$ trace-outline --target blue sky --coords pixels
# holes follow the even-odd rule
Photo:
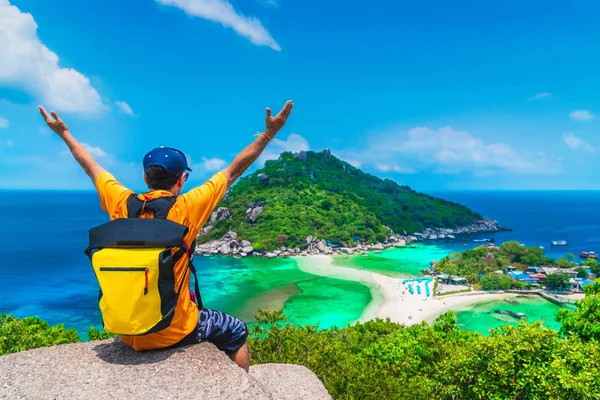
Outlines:
[[[486,189],[600,189],[598,153],[600,149],[600,56],[596,50],[600,37],[597,21],[600,4],[590,1],[431,1],[411,2],[374,0],[370,2],[311,0],[167,0],[89,1],[0,0],[0,189],[92,189],[92,185],[37,114],[37,103],[59,112],[77,138],[91,149],[99,162],[132,188],[142,189],[141,159],[147,150],[160,144],[180,148],[193,159],[192,183],[200,183],[232,160],[264,126],[264,107],[279,108],[288,98],[295,102],[294,114],[260,162],[283,151],[331,149],[334,154],[369,172],[424,191]]]

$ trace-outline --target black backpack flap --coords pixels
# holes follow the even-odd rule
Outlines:
[[[89,250],[108,247],[113,248],[149,248],[172,247],[185,247],[184,238],[188,232],[188,227],[169,220],[164,219],[144,218],[119,218],[94,228],[89,231]]]

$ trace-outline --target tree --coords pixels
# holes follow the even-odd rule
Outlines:
[[[561,272],[557,272],[552,274],[547,275],[546,280],[546,286],[551,289],[559,289],[566,288],[569,284],[570,280],[570,276],[568,274]]]
[[[592,273],[593,273],[597,276],[600,276],[600,265],[596,259],[588,258],[583,262],[583,265],[589,267]]]
[[[561,268],[571,268],[573,265],[573,263],[566,258],[562,257],[561,257],[556,261],[556,265]]]
[[[586,296],[581,300],[576,303],[576,310],[572,311],[567,309],[561,309],[557,314],[556,320],[562,324],[561,333],[565,335],[573,334],[584,340],[600,340],[600,280],[597,280],[597,283],[585,286],[586,292]]]
[[[531,247],[526,250],[524,254],[521,258],[521,262],[530,266],[538,266],[543,264],[545,260],[545,256],[543,250],[538,247]]]
[[[488,274],[483,276],[480,280],[480,284],[483,290],[488,290],[509,289],[511,286],[511,280],[508,276],[495,273],[491,273],[493,274]]]
[[[519,262],[521,255],[525,252],[525,248],[519,243],[515,241],[510,241],[502,244],[499,249],[501,253],[509,257],[513,261]]]
[[[586,269],[582,267],[578,267],[574,270],[577,271],[578,277],[581,278],[587,279],[589,275]]]

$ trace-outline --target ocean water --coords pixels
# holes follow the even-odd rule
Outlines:
[[[83,252],[87,244],[87,229],[107,221],[107,217],[101,210],[95,192],[28,192],[0,191],[0,313],[10,313],[20,317],[36,315],[54,324],[61,323],[76,329],[84,336],[90,326],[99,326],[101,322],[97,305],[97,284],[88,261]],[[279,260],[195,257],[205,305],[233,314],[251,323],[258,309],[283,309],[290,321],[297,324],[320,323],[320,327],[343,326],[359,318],[371,298],[368,288],[360,284],[336,279],[317,277],[300,271],[293,260]],[[515,231],[493,234],[497,241],[518,240],[529,245],[543,245],[551,256],[556,257],[571,252],[600,251],[599,192],[473,192],[469,193],[441,193],[441,197],[468,205],[487,217],[496,219]],[[418,245],[416,249],[396,249],[366,256],[336,257],[336,263],[403,276],[418,275],[430,261],[476,245],[470,240],[441,241]],[[483,316],[489,305],[478,305],[459,314],[459,321],[465,328],[485,331],[487,327],[496,325],[495,316]],[[570,243],[567,248],[551,248],[549,241],[563,239]],[[548,307],[539,317],[550,321],[555,311]]]
[[[497,328],[503,325],[507,325],[518,326],[519,320],[509,315],[495,313],[494,310],[508,310],[517,313],[524,313],[528,321],[540,321],[546,326],[556,330],[560,330],[560,324],[556,321],[555,316],[560,307],[540,297],[512,298],[520,304],[514,305],[502,300],[485,301],[477,303],[456,312],[458,324],[461,328],[479,332],[485,335],[489,334],[489,330],[493,328]]]

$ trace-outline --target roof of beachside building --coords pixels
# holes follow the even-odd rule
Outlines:
[[[545,279],[547,276],[545,274],[541,273],[537,273],[535,274],[531,274],[531,278],[532,277],[540,279]]]
[[[595,282],[591,280],[583,278],[581,279],[577,279],[577,280],[581,286],[585,286],[590,284],[594,284]]]
[[[543,272],[547,275],[559,272],[565,273],[571,275],[577,276],[578,273],[573,268],[569,268],[549,267],[543,267]]]
[[[513,278],[519,280],[524,280],[522,281],[529,280],[537,280],[539,279],[531,276],[531,275],[521,272],[510,272],[509,275]]]
[[[528,271],[535,271],[537,273],[542,273],[543,271],[544,270],[540,267],[534,266],[529,266],[527,270]]]

